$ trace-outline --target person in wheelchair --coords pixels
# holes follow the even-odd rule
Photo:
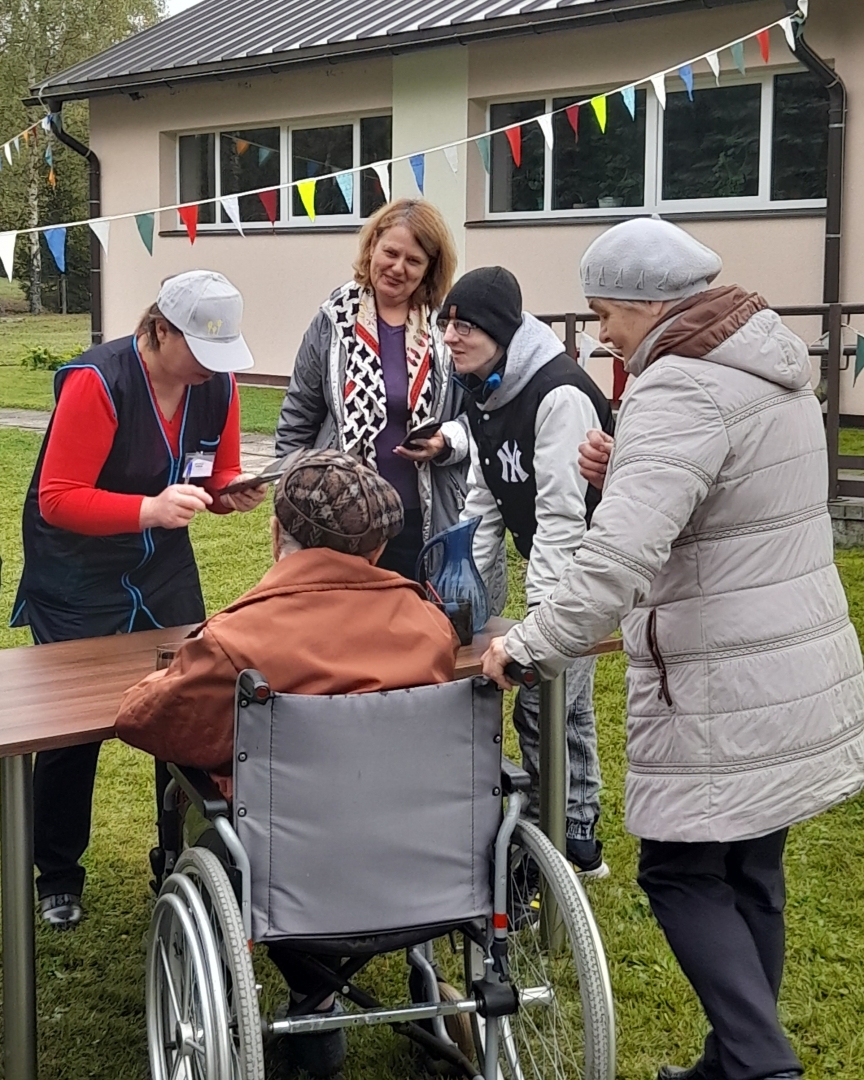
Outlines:
[[[458,642],[447,618],[426,600],[420,585],[375,566],[387,543],[402,528],[403,512],[399,495],[385,479],[347,455],[333,450],[302,450],[294,454],[275,492],[272,532],[274,564],[255,588],[206,621],[180,649],[168,669],[153,672],[126,693],[115,724],[119,738],[165,761],[209,770],[224,796],[230,798],[234,732],[235,686],[239,672],[249,668],[262,672],[275,692],[316,695],[357,693],[443,683],[453,680]],[[344,1059],[344,1031],[292,1038],[294,1062],[316,1075],[331,1075]],[[318,987],[286,949],[273,945],[269,953],[290,986],[294,1003]],[[318,1008],[334,1009],[332,994]]]

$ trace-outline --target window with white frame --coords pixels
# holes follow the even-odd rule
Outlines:
[[[518,166],[504,132],[492,135],[487,197],[490,216],[597,216],[611,213],[706,211],[822,207],[826,196],[828,111],[827,92],[810,73],[793,72],[734,80],[725,75],[723,85],[717,87],[712,78],[696,84],[692,102],[682,82],[680,91],[669,78],[665,112],[653,92],[636,88],[632,114],[619,92],[608,96],[605,134],[591,105],[575,106],[589,95],[544,97],[490,104],[488,116],[490,130],[521,122],[521,160]],[[538,123],[523,123],[553,110],[553,147],[548,147]]]
[[[392,151],[392,120],[389,114],[315,124],[286,124],[178,135],[178,199],[182,203],[239,195],[238,207],[241,223],[269,227],[272,217],[275,224],[311,225],[296,187],[289,198],[281,186],[294,181],[312,179],[390,159]],[[320,180],[315,186],[315,221],[350,224],[367,218],[385,202],[381,181],[374,169],[368,168],[353,174],[353,182],[341,184],[334,178]],[[199,206],[199,227],[223,227],[231,222],[224,209],[212,202]],[[265,189],[264,197],[240,193]]]

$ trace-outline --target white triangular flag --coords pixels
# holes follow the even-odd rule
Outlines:
[[[18,231],[7,231],[0,233],[0,263],[5,271],[10,282],[12,281],[15,248]]]
[[[97,238],[105,255],[107,255],[109,248],[110,226],[110,221],[105,219],[94,219],[89,222],[90,227]]]
[[[41,121],[41,126],[46,133],[51,131],[51,124],[49,116],[44,116]]]
[[[798,0],[798,9],[802,15],[805,19],[809,16],[809,0]]]
[[[222,208],[241,235],[245,235],[241,223],[239,209],[239,200],[237,195],[222,196],[220,200]]]
[[[12,164],[11,147],[10,143],[6,142],[3,147],[4,154],[10,166]]]
[[[661,108],[665,110],[666,106],[666,94],[665,73],[662,74],[652,75],[650,79]]]
[[[458,151],[456,146],[446,146],[443,151],[450,167],[455,175],[458,171]]]
[[[544,138],[549,149],[553,149],[554,141],[552,118],[550,114],[544,114],[537,117],[537,121],[541,128]]]
[[[786,37],[789,48],[794,52],[796,48],[796,41],[791,17],[785,17],[780,23]]]
[[[718,86],[720,79],[720,67],[719,56],[716,50],[705,54],[705,59],[713,73]]]
[[[385,202],[389,203],[391,198],[390,185],[389,162],[385,163],[376,163],[371,166],[378,176],[384,196]]]
[[[594,352],[603,347],[598,339],[585,331],[581,331],[579,340],[577,360],[580,366],[585,368],[587,361]]]

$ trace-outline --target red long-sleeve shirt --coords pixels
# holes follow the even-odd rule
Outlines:
[[[69,372],[55,410],[51,432],[45,454],[39,488],[39,510],[50,525],[86,535],[101,536],[140,531],[139,518],[144,495],[116,493],[97,488],[96,483],[113,445],[118,424],[107,391],[97,372],[84,368]],[[204,485],[214,499],[210,509],[217,513],[228,513],[215,493],[240,474],[240,423],[239,400],[236,385],[232,385],[232,394],[226,420],[216,454],[213,473]],[[171,420],[166,420],[157,406],[159,419],[174,456],[178,454],[185,399],[183,399]]]

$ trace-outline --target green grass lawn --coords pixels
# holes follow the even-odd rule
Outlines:
[[[116,742],[103,748],[95,800],[93,842],[88,853],[87,921],[72,935],[38,930],[40,1075],[51,1080],[144,1080],[148,1076],[143,1007],[144,943],[149,915],[147,852],[154,842],[151,763],[147,757]],[[789,959],[781,1006],[784,1021],[811,1080],[860,1080],[864,1058],[864,968],[862,962],[864,911],[864,800],[858,799],[792,831],[787,862],[789,885]],[[601,831],[612,876],[588,885],[608,953],[618,1013],[619,1080],[652,1080],[660,1062],[687,1063],[696,1056],[705,1028],[695,999],[673,960],[635,883],[636,844],[623,830],[625,658],[613,655],[598,662],[595,700],[605,788]],[[198,518],[192,529],[209,611],[224,604],[257,581],[269,561],[266,506],[251,514]],[[26,633],[5,629],[20,569],[20,516],[22,499],[40,441],[35,435],[0,429],[0,543],[4,560],[0,646],[26,643]],[[404,1043],[385,1029],[352,1034],[347,1080],[405,1080],[414,1074]],[[841,552],[838,559],[859,633],[864,627],[864,552]],[[367,978],[374,989],[395,993],[402,980],[402,957],[377,961]],[[255,959],[268,1005],[283,991],[267,959]],[[516,750],[511,730],[508,751]]]
[[[89,344],[90,326],[89,315],[43,316],[16,315],[0,319],[0,408],[29,409],[48,411],[53,407],[53,373],[45,371],[32,371],[21,366],[21,357],[35,345],[42,345],[61,356],[76,348],[84,349]],[[246,386],[240,386],[242,431],[272,435],[275,429],[283,396],[283,390]]]

